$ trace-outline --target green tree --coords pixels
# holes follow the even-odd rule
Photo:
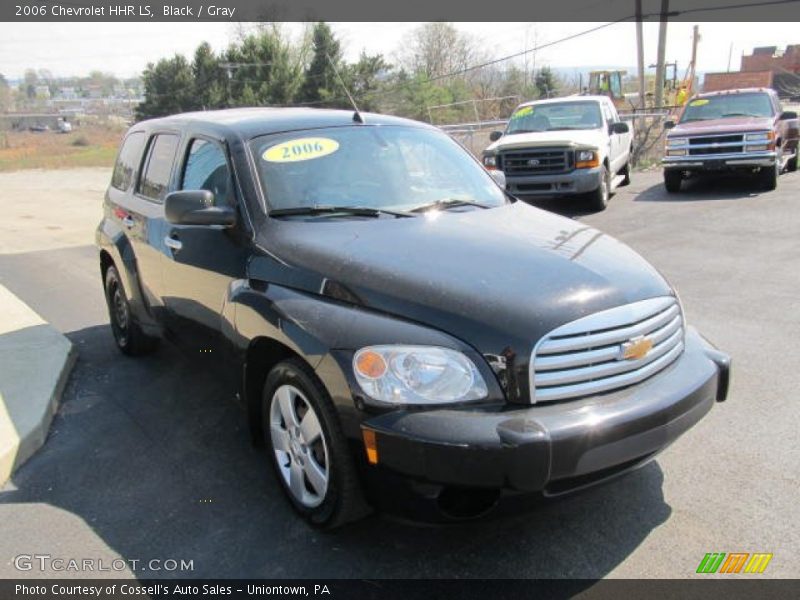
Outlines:
[[[227,105],[227,75],[218,57],[214,55],[212,48],[207,42],[203,42],[196,49],[192,66],[192,73],[194,81],[194,101],[198,108],[205,109],[221,108]]]
[[[381,54],[368,55],[362,50],[358,63],[346,66],[344,78],[349,90],[357,102],[359,109],[367,111],[378,111],[378,99],[375,94],[382,86],[384,78],[388,75],[391,67],[384,59]]]
[[[534,80],[534,85],[538,93],[539,97],[552,97],[558,95],[558,82],[553,71],[547,66],[543,66],[536,74]]]
[[[157,64],[149,63],[142,76],[145,92],[145,100],[136,107],[136,115],[138,119],[153,118],[195,109],[197,107],[194,97],[194,80],[192,70],[184,56],[176,55],[172,58],[159,60]]]
[[[324,22],[319,22],[314,26],[312,37],[313,56],[310,63],[304,74],[303,82],[298,98],[299,102],[314,103],[322,106],[335,107],[349,107],[349,102],[346,98],[338,79],[333,65],[342,72],[342,53],[340,44],[329,25]]]
[[[0,112],[6,112],[10,110],[11,106],[11,90],[9,85],[7,81],[2,73],[0,73]]]

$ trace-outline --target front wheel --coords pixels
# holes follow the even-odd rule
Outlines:
[[[610,196],[610,174],[608,169],[604,164],[601,169],[600,178],[600,183],[599,187],[588,195],[589,204],[595,211],[602,211],[607,207]]]
[[[370,511],[363,497],[347,441],[343,434],[334,408],[324,387],[309,367],[299,359],[290,359],[275,366],[267,376],[262,397],[262,422],[265,441],[276,476],[295,510],[313,526],[321,528],[332,528],[365,516]]]
[[[665,187],[668,193],[677,193],[681,191],[681,187],[683,176],[681,171],[675,170],[664,171],[664,181]]]
[[[758,175],[760,186],[765,191],[774,191],[777,187],[780,170],[780,162],[778,159],[774,166],[766,167],[762,167]]]
[[[798,154],[800,154],[800,148],[797,148],[793,157],[787,162],[787,166],[786,168],[788,172],[793,172],[797,171],[798,165]]]

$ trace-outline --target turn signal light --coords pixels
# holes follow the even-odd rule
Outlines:
[[[374,465],[378,464],[378,454],[376,432],[370,429],[363,429],[362,431],[363,439],[368,461],[369,463]]]

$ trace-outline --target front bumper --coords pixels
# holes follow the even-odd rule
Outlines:
[[[592,192],[600,186],[601,180],[601,168],[575,169],[566,173],[529,176],[506,176],[506,188],[512,195],[523,198],[528,197],[562,195],[572,195]]]
[[[523,492],[540,492],[552,496],[586,487],[643,464],[699,421],[710,409],[714,402],[724,400],[727,394],[730,363],[729,357],[715,349],[694,330],[689,327],[684,351],[680,358],[661,373],[641,384],[615,392],[578,400],[490,412],[479,410],[442,410],[388,413],[365,421],[361,427],[375,431],[379,462],[368,468],[421,483],[464,488],[490,488]]]
[[[775,165],[777,153],[773,152],[741,153],[683,156],[666,156],[662,158],[662,166],[666,169],[702,171],[709,171],[742,168],[770,167]]]

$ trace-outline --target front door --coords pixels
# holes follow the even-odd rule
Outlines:
[[[167,311],[168,328],[177,341],[211,367],[224,369],[229,373],[230,349],[222,332],[226,325],[223,309],[226,303],[230,284],[244,276],[248,253],[247,234],[240,224],[232,227],[166,224],[164,233],[167,250],[163,263],[164,301]],[[208,138],[189,136],[184,147],[176,185],[179,190],[207,190],[213,193],[215,205],[237,206],[238,202],[226,149],[222,142]]]

